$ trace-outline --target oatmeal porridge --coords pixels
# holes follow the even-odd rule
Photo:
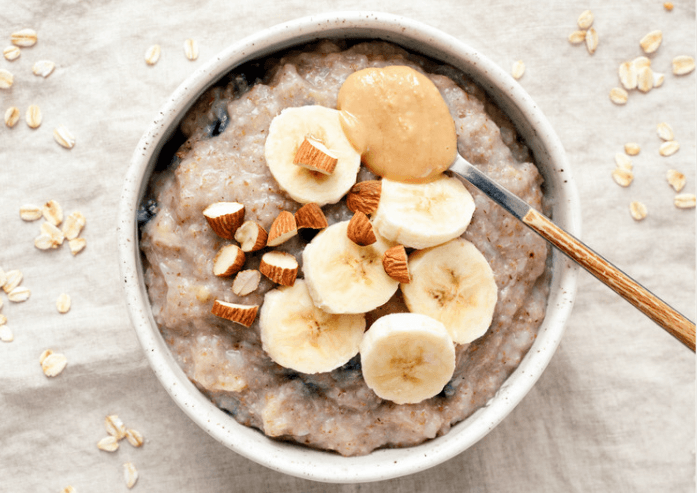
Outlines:
[[[344,192],[319,204],[327,226],[321,232],[308,226],[287,237],[272,227],[279,217],[292,216],[308,201],[297,202],[270,170],[265,149],[273,120],[287,108],[312,107],[337,108],[339,91],[348,77],[361,69],[408,66],[429,78],[441,95],[454,122],[458,151],[469,161],[537,209],[545,210],[541,176],[513,127],[479,87],[454,68],[435,63],[385,42],[323,42],[241,67],[201,97],[180,124],[180,144],[169,163],[153,175],[148,193],[139,213],[144,270],[153,315],[170,350],[191,381],[217,405],[243,424],[260,430],[268,436],[350,456],[367,454],[376,448],[412,446],[445,433],[490,400],[528,351],[544,318],[549,281],[547,243],[467,183],[463,185],[474,206],[470,222],[447,245],[478,250],[490,268],[494,290],[492,313],[483,331],[467,335],[454,345],[454,362],[447,379],[430,397],[414,402],[382,397],[365,381],[362,354],[356,354],[364,328],[370,332],[391,314],[414,311],[410,291],[392,280],[385,299],[367,306],[358,302],[359,295],[317,303],[318,283],[309,276],[317,243],[329,237],[353,220],[355,207],[349,209]],[[267,336],[262,336],[262,322],[292,303],[293,308],[306,303],[322,306],[322,317],[348,317],[357,348],[345,354],[339,364],[320,369],[310,357],[311,370],[292,369],[293,364],[279,364]],[[259,225],[270,236],[284,241],[254,251],[216,234],[202,212],[220,202],[244,204],[244,221]],[[430,269],[419,266],[440,246],[409,246],[409,242],[378,239],[384,253],[404,243],[414,281]],[[240,324],[219,315],[240,305],[261,307]],[[298,279],[272,278],[263,269],[269,265],[280,270],[296,262]],[[351,181],[361,184],[381,183],[367,168],[358,164]],[[240,279],[221,276],[219,264],[229,257],[229,265],[238,265]],[[388,230],[388,220],[379,221],[379,211],[371,217],[379,233]],[[355,305],[356,309],[342,311],[335,303]],[[279,293],[296,294],[279,304]],[[383,194],[396,193],[387,189],[388,181],[383,180]]]

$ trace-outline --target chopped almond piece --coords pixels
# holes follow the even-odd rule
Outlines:
[[[401,283],[409,283],[411,279],[408,267],[408,260],[405,248],[401,245],[397,245],[385,251],[382,258],[382,262],[386,273],[392,278]]]
[[[294,215],[296,223],[297,229],[305,228],[314,229],[322,229],[327,227],[328,225],[325,215],[317,203],[307,203],[296,211]]]
[[[327,175],[332,174],[336,166],[338,159],[330,154],[329,150],[322,143],[312,139],[305,138],[299,147],[292,163],[314,171]]]
[[[232,291],[238,296],[245,296],[251,293],[257,289],[261,278],[261,273],[257,270],[248,270],[240,271],[236,276],[233,282]]]
[[[236,245],[227,245],[220,249],[214,260],[213,272],[216,276],[223,277],[229,277],[241,270],[245,262],[245,253]]]
[[[347,230],[347,235],[350,240],[360,246],[365,246],[370,245],[376,242],[377,238],[375,234],[371,223],[367,216],[363,212],[357,211],[349,222]]]
[[[278,246],[297,234],[297,226],[293,214],[287,211],[281,211],[274,221],[271,227],[268,235],[267,244],[269,246]]]
[[[245,211],[244,205],[236,202],[217,202],[208,206],[203,212],[209,224],[216,234],[222,238],[230,240],[234,239],[234,234],[243,222]]]
[[[266,246],[268,235],[265,229],[260,225],[254,221],[245,221],[237,230],[234,235],[234,239],[240,243],[241,250],[244,252],[251,252],[259,250]]]
[[[219,300],[215,300],[211,313],[217,316],[240,324],[246,327],[250,327],[256,318],[259,306],[257,305],[247,305],[235,304]]]
[[[272,251],[263,255],[260,264],[259,269],[261,273],[274,282],[286,286],[293,286],[297,275],[298,267],[298,263],[294,256],[288,253],[276,251]]]
[[[381,192],[381,182],[376,180],[371,180],[356,183],[350,190],[347,196],[346,201],[347,207],[353,212],[360,211],[367,215],[373,214],[377,209],[379,203]]]

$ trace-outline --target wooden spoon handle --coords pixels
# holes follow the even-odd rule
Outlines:
[[[679,313],[577,239],[564,231],[531,207],[521,220],[552,244],[603,282],[650,318],[694,352],[695,348],[695,324]]]

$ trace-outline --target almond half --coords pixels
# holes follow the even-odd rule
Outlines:
[[[215,300],[211,313],[217,316],[240,324],[246,327],[250,327],[256,318],[259,306],[257,305],[244,305],[231,303],[219,300]]]
[[[383,255],[382,261],[385,272],[392,278],[401,283],[409,283],[411,279],[408,267],[408,258],[404,246],[400,245],[397,245],[386,250]]]
[[[259,271],[273,282],[286,286],[293,286],[297,275],[298,267],[298,263],[294,256],[288,253],[277,251],[272,251],[263,255],[259,266]]]
[[[216,202],[204,209],[203,214],[211,227],[218,236],[225,239],[232,240],[236,231],[243,222],[245,211],[244,205],[236,202]]]
[[[305,138],[299,147],[294,157],[293,164],[327,175],[332,174],[337,164],[338,160],[335,156],[331,155],[330,151],[320,142],[310,138]]]
[[[245,253],[236,245],[227,245],[219,250],[214,260],[213,271],[214,275],[221,277],[228,277],[240,271],[245,262]]]
[[[297,229],[305,228],[314,229],[322,229],[328,226],[327,220],[323,212],[317,203],[307,203],[295,212],[294,216],[296,223]]]
[[[381,182],[376,180],[367,180],[369,181],[358,182],[352,187],[347,195],[346,202],[348,208],[353,212],[360,211],[367,215],[372,214],[377,210],[381,193]]]
[[[281,211],[272,224],[268,235],[267,244],[269,246],[278,246],[297,234],[297,226],[293,214],[287,211]]]
[[[264,228],[254,221],[245,221],[237,230],[234,235],[234,239],[240,243],[240,247],[243,252],[253,252],[261,249],[266,245],[268,234]]]
[[[359,246],[365,246],[370,245],[376,242],[377,238],[375,234],[371,223],[366,214],[360,211],[356,211],[348,224],[347,233],[348,238]]]

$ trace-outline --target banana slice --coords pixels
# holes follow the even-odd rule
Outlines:
[[[401,404],[416,403],[438,394],[452,377],[455,366],[455,356],[454,345],[446,329],[442,323],[428,316],[412,313],[394,313],[379,318],[370,328],[363,338],[360,349],[363,376],[366,383],[379,397]]]
[[[433,181],[421,184],[409,184],[383,179],[379,204],[373,219],[373,225],[383,237],[411,248],[422,249],[438,245],[461,235],[470,223],[475,206],[472,196],[457,178],[442,175]]]
[[[365,319],[363,314],[345,315],[329,314],[314,306],[304,281],[298,279],[292,287],[284,287],[267,292],[260,313],[260,322],[262,347],[273,360],[282,366],[304,373],[328,372],[344,364],[357,354],[365,329]]]
[[[272,120],[265,146],[265,157],[270,170],[280,187],[288,193],[291,198],[300,203],[315,202],[321,206],[338,202],[355,183],[360,165],[360,154],[353,148],[343,132],[339,119],[339,111],[321,106],[314,105],[285,109]],[[319,143],[338,160],[331,174],[325,175],[293,163],[298,150],[306,138]]]
[[[411,283],[400,285],[407,306],[411,312],[427,315],[443,323],[455,343],[461,344],[468,343],[482,336],[491,324],[498,293],[492,270],[485,258],[473,244],[466,240],[459,238],[430,249],[413,252],[409,258],[409,268],[412,278]]]
[[[382,264],[382,257],[385,251],[393,245],[377,235],[377,241],[367,246],[359,246],[348,237],[348,220],[330,226],[318,234],[303,250],[303,273],[311,296],[316,306],[329,313],[365,313],[387,302],[397,290],[398,282],[387,275]]]

